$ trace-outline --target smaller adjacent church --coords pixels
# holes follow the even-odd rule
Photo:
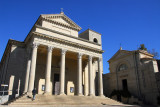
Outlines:
[[[160,88],[160,73],[158,69],[159,61],[158,61],[154,59],[152,54],[148,53],[147,51],[141,50],[130,51],[126,50],[122,50],[122,48],[121,48],[114,54],[112,58],[108,60],[110,73],[106,74],[105,73],[103,77],[104,81],[104,94],[109,97],[110,97],[112,92],[115,90],[122,90],[129,91],[134,100],[135,99],[132,103],[137,104],[139,101],[148,104],[157,105],[157,97],[159,96]],[[114,99],[120,100],[123,100],[117,96],[118,97]],[[128,99],[131,100],[133,99]]]
[[[103,70],[102,63],[102,53],[103,53],[101,41],[101,34],[90,29],[87,30],[79,34],[78,33],[82,28],[74,22],[62,12],[59,14],[48,14],[40,15],[38,19],[32,28],[27,36],[24,41],[9,40],[2,58],[0,64],[0,84],[8,85],[5,90],[9,90],[5,94],[9,95],[10,99],[14,98],[16,95],[20,95],[24,93],[31,95],[33,89],[36,88],[37,94],[62,95],[70,95],[99,96],[103,96],[103,89],[102,74]],[[0,90],[2,91],[4,87],[1,85]]]

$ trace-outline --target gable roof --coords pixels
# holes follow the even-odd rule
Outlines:
[[[140,53],[153,57],[154,55],[151,54],[146,51],[142,50],[135,50],[131,51],[119,49],[108,61],[109,62],[122,56],[123,55],[119,55],[123,53],[124,53],[123,57],[125,54],[127,55],[131,54],[135,52]]]
[[[41,14],[41,18],[47,20],[47,21],[51,21],[51,22],[66,26],[76,29],[77,31],[81,31],[79,30],[83,29],[72,20],[68,17],[62,12],[59,14]]]
[[[109,62],[122,56],[122,54],[127,55],[131,54],[133,51],[122,50],[120,49],[106,62]]]

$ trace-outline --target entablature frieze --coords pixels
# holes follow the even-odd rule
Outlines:
[[[84,55],[90,56],[90,55],[96,58],[102,58],[102,53],[93,51],[91,51],[85,48],[75,47],[74,45],[70,45],[66,44],[63,42],[58,41],[54,40],[46,40],[49,38],[44,38],[40,36],[35,36],[34,42],[32,43],[37,43],[43,46],[47,46],[45,47],[51,46],[55,48],[60,49],[63,51],[63,50],[76,53],[80,53]]]
[[[56,31],[51,29],[40,26],[36,24],[35,27],[48,31],[56,33],[61,35],[65,35],[65,36],[79,40],[90,43],[94,45],[102,46],[100,45],[102,44],[95,43],[82,38],[76,37],[66,34],[65,34],[61,32]]]
[[[34,39],[39,41],[38,42],[41,44],[45,43],[46,47],[47,46],[51,44],[55,44],[53,46],[55,47],[57,44],[58,48],[64,48],[64,49],[68,48],[68,49],[72,47],[73,48],[74,46],[74,50],[78,50],[76,49],[80,50],[84,50],[85,51],[94,53],[102,55],[101,54],[105,51],[98,49],[97,49],[83,45],[76,43],[72,43],[72,42],[57,38],[42,34],[41,33],[33,32],[33,35],[38,39]],[[73,49],[70,50],[73,51]],[[79,52],[81,51],[76,51]]]

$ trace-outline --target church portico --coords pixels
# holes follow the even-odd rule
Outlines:
[[[36,74],[36,76],[34,77],[33,76],[35,73],[32,72],[34,71],[30,71],[30,76],[28,86],[28,93],[29,95],[32,89],[31,88],[35,87],[38,91],[39,94],[55,94],[55,89],[54,74],[59,74],[59,91],[58,95],[63,95],[67,94],[76,95],[84,95],[84,93],[88,93],[89,96],[93,96],[95,95],[94,80],[92,68],[93,68],[92,64],[96,59],[98,62],[98,58],[100,57],[94,57],[90,55],[86,55],[85,53],[79,53],[81,52],[76,53],[71,51],[72,50],[67,50],[63,48],[58,48],[54,46],[45,46],[39,43],[35,43],[32,48],[32,56],[31,64],[29,63],[31,66],[30,70],[31,70],[35,69]],[[83,78],[85,71],[84,70],[87,65],[88,64],[89,69],[86,72],[88,72],[89,75],[87,75],[89,79],[88,84],[86,84],[82,81],[86,81],[85,78]],[[68,63],[67,59],[72,60],[75,62],[72,64],[68,64],[72,66],[69,66],[65,64]],[[73,83],[73,87],[66,85],[70,85],[66,82]],[[75,78],[70,81],[66,79],[71,78],[72,78],[72,76],[77,78]],[[87,85],[90,85],[87,87],[93,87],[86,90],[85,89]],[[35,64],[37,61],[35,68],[32,68],[33,64]],[[73,65],[74,66],[76,67],[70,71]],[[74,90],[74,94],[72,94],[71,90]],[[34,57],[38,58],[36,60],[32,57]],[[33,82],[33,78],[35,78],[35,82]],[[38,77],[41,73],[44,75],[39,76]],[[36,54],[38,55],[36,57],[35,53]],[[59,70],[54,70],[54,69],[58,69]],[[28,77],[26,74],[26,78]],[[91,59],[94,58],[94,60]],[[85,63],[87,63],[86,64],[82,64]],[[28,66],[27,69],[28,71]],[[87,91],[89,92],[84,92]],[[36,44],[36,48],[35,46]],[[32,62],[33,59],[33,63]],[[69,90],[70,88],[70,92]]]

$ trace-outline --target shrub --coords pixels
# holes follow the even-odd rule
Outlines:
[[[127,90],[113,90],[110,96],[110,97],[115,96],[113,95],[119,96],[119,95],[126,98],[130,98],[131,96],[130,92]]]

